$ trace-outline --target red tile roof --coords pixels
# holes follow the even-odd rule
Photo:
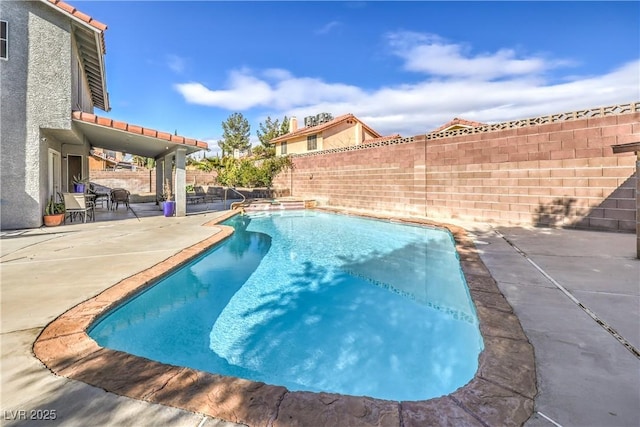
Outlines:
[[[102,126],[109,127],[131,133],[150,137],[160,139],[178,144],[191,145],[203,149],[207,149],[208,145],[206,142],[194,139],[159,131],[152,129],[115,120],[80,111],[74,111],[71,118],[88,123],[96,124]]]
[[[394,135],[390,135],[377,138],[367,139],[363,141],[363,144],[368,144],[390,140],[398,139],[402,138],[400,134],[392,134]]]
[[[428,133],[436,133],[444,130],[450,127],[458,125],[465,127],[476,127],[485,126],[486,124],[484,123],[457,118],[455,118],[450,121],[444,124],[438,128]]]
[[[291,132],[271,140],[270,143],[273,143],[288,140],[292,138],[318,133],[322,131],[337,125],[349,119],[355,120],[361,123],[364,128],[372,134],[380,136],[380,134],[365,124],[360,120],[356,118],[352,113],[339,116],[327,122],[314,126],[310,126],[299,129],[295,132]]]
[[[97,29],[103,31],[107,29],[107,25],[104,24],[81,12],[77,9],[69,4],[64,2],[60,0],[46,0],[50,3],[56,6],[60,9],[73,16],[83,21]]]
[[[56,7],[63,12],[84,22],[100,32],[100,35],[103,53],[106,52],[106,47],[104,39],[104,31],[108,28],[107,25],[100,22],[94,19],[90,16],[80,11],[73,6],[63,1],[59,0],[44,0],[47,2]]]

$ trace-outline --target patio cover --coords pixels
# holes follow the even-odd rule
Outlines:
[[[72,116],[73,121],[87,138],[93,146],[120,152],[158,159],[176,151],[177,148],[184,148],[187,155],[208,148],[208,144],[202,141],[155,130],[79,111],[73,111]]]
[[[156,194],[161,194],[165,175],[171,177],[171,164],[176,163],[175,183],[170,180],[174,191],[176,204],[176,216],[182,216],[186,215],[186,191],[176,191],[176,189],[186,189],[185,156],[192,153],[209,148],[206,142],[119,121],[80,111],[73,111],[71,120],[92,146],[156,159],[158,163],[156,167]],[[159,165],[164,160],[164,168]]]

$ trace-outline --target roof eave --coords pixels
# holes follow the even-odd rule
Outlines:
[[[63,2],[57,2],[57,3],[52,0],[42,0],[40,1],[55,10],[59,12],[64,13],[71,19],[78,24],[82,25],[85,28],[97,32],[101,34],[107,29],[106,25],[82,13],[73,7],[72,9],[76,12],[80,14],[88,20],[84,20],[77,16],[68,9],[69,5]],[[101,50],[106,51],[103,38],[100,42]],[[61,6],[64,5],[65,7]]]
[[[90,49],[92,53],[88,59],[83,55],[82,51],[79,47],[79,54],[80,58],[83,62],[85,75],[90,86],[91,96],[94,106],[101,109],[106,112],[110,111],[110,106],[107,88],[106,73],[106,68],[103,49],[101,48],[102,34],[99,30],[92,29],[91,33],[93,36],[93,46],[90,46],[80,40],[83,38],[86,40],[87,36],[86,27],[78,28],[74,34],[77,44],[85,49]],[[95,69],[95,62],[97,59],[97,73],[91,73],[87,64],[87,60],[94,65],[90,68]]]
[[[106,25],[92,18],[69,5],[63,2],[52,0],[42,0],[40,1],[58,12],[63,13],[75,24],[84,30],[90,31],[93,36],[95,47],[95,53],[98,60],[100,93],[94,94],[95,86],[91,86],[92,97],[92,101],[95,107],[99,108],[106,112],[111,110],[107,89],[106,76],[106,70],[104,56],[106,53],[106,47],[104,37],[104,31],[107,29]]]
[[[109,95],[107,90],[106,71],[106,67],[104,59],[105,52],[104,49],[99,49],[103,52],[98,52],[98,54],[101,78],[101,87],[102,91],[103,103],[102,107],[100,107],[103,111],[108,112],[111,110],[109,99]],[[101,46],[97,43],[104,43],[104,36],[103,32],[95,32],[96,42],[96,46]]]
[[[382,136],[382,135],[378,133],[378,132],[371,128],[363,122],[361,120],[360,122],[365,129],[370,133],[376,136],[374,137],[377,138],[381,138]]]

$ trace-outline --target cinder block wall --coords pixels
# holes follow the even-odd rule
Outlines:
[[[633,153],[614,155],[610,146],[640,140],[640,113],[628,114],[545,124],[514,129],[431,140],[427,146],[427,216],[438,218],[455,217],[492,222],[534,225],[569,226],[635,231],[635,157]]]
[[[275,182],[275,187],[291,189],[292,196],[315,199],[327,205],[395,213],[401,215],[415,215],[441,219],[456,218],[507,224],[565,226],[614,230],[635,231],[635,158],[633,153],[613,155],[611,145],[638,141],[640,137],[640,113],[623,114],[542,124],[502,130],[426,139],[424,135],[414,137],[412,142],[298,157],[294,157],[294,170],[280,175]]]
[[[121,170],[106,170],[108,171],[94,170],[90,170],[90,180],[98,184],[106,186],[110,188],[124,188],[128,190],[133,194],[155,193],[156,175],[155,169],[150,170],[144,169],[139,169],[135,171]],[[189,184],[205,186],[206,185],[214,185],[216,181],[217,172],[207,172],[195,170],[186,170],[186,183]]]
[[[408,143],[371,149],[338,152],[315,156],[301,157],[294,158],[294,170],[278,176],[274,184],[275,188],[288,188],[293,196],[316,199],[322,204],[359,209],[374,209],[378,211],[423,216],[426,208],[425,141],[417,143]]]

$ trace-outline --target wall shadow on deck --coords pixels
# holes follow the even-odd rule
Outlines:
[[[554,199],[549,204],[540,203],[534,211],[532,219],[533,225],[537,227],[552,227],[575,228],[613,231],[634,232],[636,228],[636,176],[632,174],[597,206],[589,207],[578,206],[578,197],[559,197]]]
[[[539,204],[534,213],[534,225],[537,227],[554,227],[562,225],[564,222],[566,217],[569,217],[576,202],[576,198],[566,198],[560,197],[553,200],[551,204]]]

